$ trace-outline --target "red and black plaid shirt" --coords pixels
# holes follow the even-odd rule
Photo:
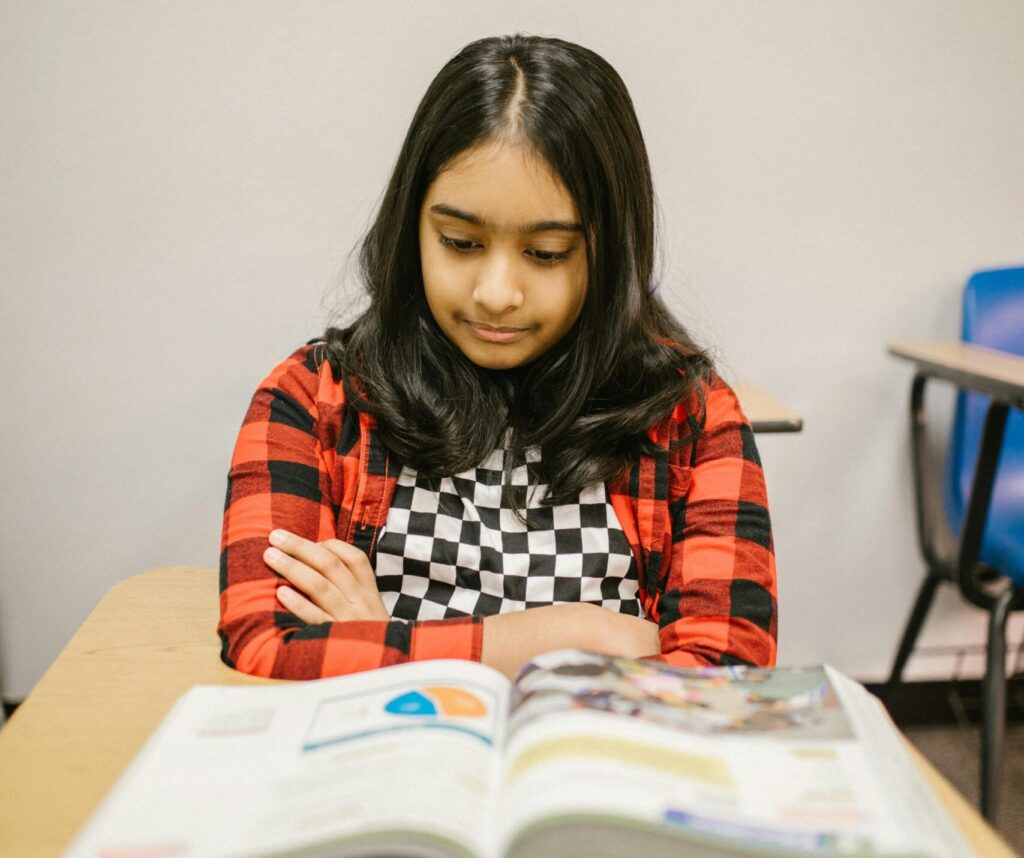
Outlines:
[[[413,660],[451,658],[479,660],[482,646],[482,617],[418,621],[348,621],[309,625],[282,609],[275,592],[282,579],[262,561],[270,531],[280,527],[315,541],[337,538],[352,543],[374,558],[377,535],[385,522],[399,470],[383,446],[373,418],[346,407],[341,383],[335,381],[318,345],[300,348],[263,381],[253,398],[237,439],[229,474],[220,563],[220,633],[223,659],[229,666],[257,675],[296,679],[344,674]],[[764,479],[751,430],[731,389],[715,376],[706,391],[706,426],[695,446],[672,451],[673,443],[688,430],[683,403],[648,432],[662,452],[642,459],[608,485],[609,498],[636,558],[641,598],[647,618],[660,623],[661,661],[685,667],[738,663],[772,666],[776,656],[776,574]]]

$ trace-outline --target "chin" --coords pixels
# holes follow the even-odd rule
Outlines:
[[[534,357],[517,353],[487,353],[487,350],[476,350],[470,351],[462,350],[466,357],[473,363],[482,368],[492,370],[510,370],[528,363]]]
[[[522,366],[529,361],[525,359],[521,360],[510,359],[508,360],[495,360],[475,359],[470,357],[471,362],[482,368],[490,370],[510,370]]]

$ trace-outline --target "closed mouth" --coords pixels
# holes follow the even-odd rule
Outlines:
[[[519,339],[520,336],[531,330],[527,327],[497,326],[466,319],[466,322],[477,337],[492,342],[508,342]]]
[[[503,333],[514,333],[529,330],[524,327],[500,326],[488,324],[466,319],[466,321],[475,328],[487,331]]]

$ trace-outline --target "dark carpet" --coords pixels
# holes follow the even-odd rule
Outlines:
[[[902,731],[911,742],[953,786],[957,788],[976,809],[979,805],[980,753],[980,731],[976,723],[966,721],[961,723],[932,726],[919,726],[905,727]],[[1005,779],[1001,796],[997,830],[1015,851],[1024,854],[1024,723],[1016,722],[1007,724],[1005,754]]]

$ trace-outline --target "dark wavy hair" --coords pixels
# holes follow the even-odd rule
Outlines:
[[[375,218],[362,243],[359,258],[361,274],[370,299],[368,309],[350,326],[325,331],[326,356],[352,407],[375,416],[387,450],[425,476],[437,479],[476,467],[503,442],[510,447],[506,470],[525,460],[525,448],[538,445],[543,455],[535,479],[550,485],[545,504],[568,502],[587,485],[612,479],[642,454],[654,452],[646,431],[683,399],[691,399],[688,442],[698,437],[703,425],[703,386],[712,365],[653,290],[655,202],[648,157],[632,102],[622,79],[604,59],[586,48],[559,39],[519,35],[481,39],[466,46],[439,71],[417,108]],[[418,236],[420,209],[430,183],[461,153],[480,142],[497,139],[530,145],[548,162],[574,199],[586,242],[588,281],[583,309],[571,332],[536,360],[511,370],[491,370],[474,365],[441,331],[427,306],[421,272]]]

